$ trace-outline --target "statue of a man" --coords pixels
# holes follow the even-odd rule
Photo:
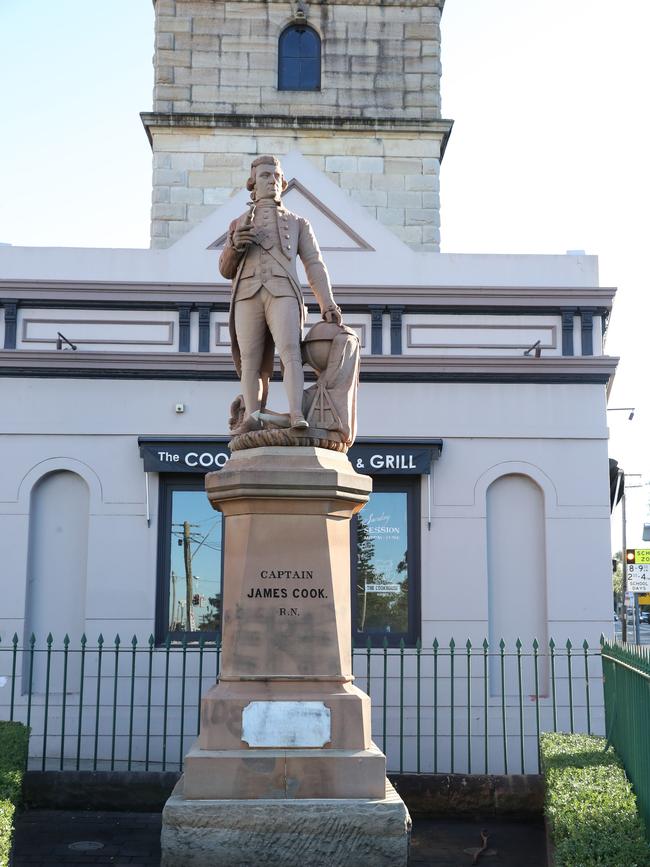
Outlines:
[[[304,382],[301,342],[305,308],[296,270],[296,256],[300,256],[310,286],[320,306],[323,320],[341,324],[341,312],[333,298],[329,276],[309,222],[291,213],[282,205],[281,196],[287,184],[277,157],[266,155],[253,160],[246,188],[251,191],[251,205],[249,210],[231,223],[219,264],[221,275],[233,281],[230,312],[230,331],[233,359],[241,381],[245,410],[244,420],[233,433],[238,434],[260,429],[260,422],[251,414],[265,408],[275,346],[282,362],[292,429],[309,428],[302,409]]]

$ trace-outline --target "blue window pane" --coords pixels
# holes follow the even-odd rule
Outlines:
[[[172,632],[218,631],[220,624],[221,598],[221,567],[222,515],[214,513],[202,489],[196,490],[172,490],[169,599],[167,630]]]
[[[291,25],[281,34],[279,42],[279,60],[278,67],[279,71],[278,90],[320,90],[320,39],[317,33],[310,28],[300,25]]]

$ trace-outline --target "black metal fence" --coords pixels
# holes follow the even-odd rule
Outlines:
[[[536,641],[489,647],[487,640],[475,647],[469,640],[459,645],[453,639],[443,646],[436,639],[430,646],[357,648],[353,656],[356,684],[371,696],[373,739],[387,755],[389,770],[403,772],[474,773],[529,773],[538,771],[538,743],[540,731],[579,731],[605,733],[600,646],[549,643],[542,648]],[[155,645],[152,635],[142,644],[135,636],[126,644],[117,636],[110,643],[101,636],[92,644],[84,636],[75,647],[67,637],[57,644],[51,636],[39,643],[33,636],[24,648],[16,635],[8,645],[0,645],[0,718],[21,720],[31,727],[30,767],[35,769],[182,770],[183,758],[199,730],[201,696],[215,681],[219,672],[220,646],[208,640]]]

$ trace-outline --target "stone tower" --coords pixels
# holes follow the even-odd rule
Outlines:
[[[415,250],[439,250],[439,168],[452,123],[440,117],[440,19],[445,0],[261,0],[155,0],[154,111],[141,115],[153,149],[152,247],[168,247],[245,184],[251,159],[258,154],[298,150]]]

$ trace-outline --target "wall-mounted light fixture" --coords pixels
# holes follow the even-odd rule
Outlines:
[[[541,344],[541,340],[537,340],[533,345],[523,352],[523,356],[529,356],[534,352],[534,358],[540,358],[542,349]]]
[[[629,412],[628,420],[633,420],[635,412],[635,407],[608,407],[607,410],[608,412],[617,411],[622,411]]]
[[[62,334],[57,331],[56,350],[59,351],[64,349],[63,344],[67,344],[66,349],[70,349],[76,351],[78,347],[74,344]]]

